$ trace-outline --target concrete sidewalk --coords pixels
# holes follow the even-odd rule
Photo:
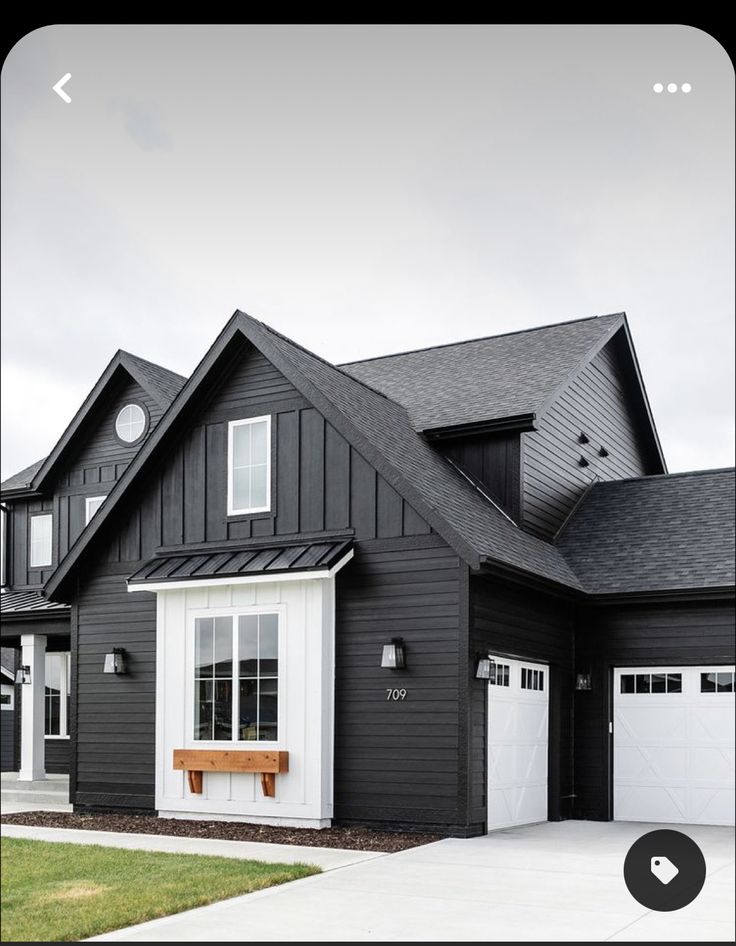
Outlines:
[[[689,826],[678,826],[701,846],[709,871],[703,891],[687,908],[671,913],[654,913],[645,909],[629,895],[622,877],[623,858],[634,840],[661,825],[568,821],[512,829],[469,840],[449,839],[395,854],[369,858],[319,875],[94,938],[101,941],[139,942],[234,941],[494,941],[728,941],[734,938],[734,838],[732,829]]]
[[[83,844],[172,853],[184,853],[256,860],[272,863],[307,863],[320,867],[324,872],[372,859],[388,856],[379,853],[330,848],[267,843],[140,834],[1,824],[0,836],[53,842]]]

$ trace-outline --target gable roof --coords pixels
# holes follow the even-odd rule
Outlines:
[[[386,356],[340,365],[344,371],[403,405],[415,430],[461,426],[519,416],[540,414],[561,386],[601,348],[624,324],[624,314],[612,314]]]
[[[93,388],[49,455],[43,459],[6,479],[0,486],[3,495],[38,490],[49,473],[105,390],[117,371],[122,368],[165,410],[172,402],[186,381],[184,377],[122,350],[118,350],[108,364]]]
[[[595,594],[609,594],[727,587],[734,585],[734,469],[725,469],[654,476],[598,483],[591,487],[559,535],[556,543],[579,576],[586,591]]]
[[[181,393],[121,477],[46,586],[48,596],[57,594],[84,552],[98,534],[134,480],[182,416],[205,378],[214,370],[229,344],[239,334],[255,346],[325,417],[431,525],[472,568],[491,560],[572,588],[580,588],[578,580],[557,548],[519,529],[505,514],[481,493],[415,431],[405,408],[244,313],[237,310],[185,385]]]

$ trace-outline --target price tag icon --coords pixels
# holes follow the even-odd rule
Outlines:
[[[657,856],[651,858],[650,866],[651,872],[661,883],[667,885],[680,873],[678,869],[666,856]]]

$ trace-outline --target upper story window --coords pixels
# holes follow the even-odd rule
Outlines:
[[[46,567],[52,565],[52,514],[40,514],[31,517],[30,526],[30,538],[29,561],[30,567]]]
[[[144,434],[147,426],[147,416],[143,407],[136,403],[129,403],[120,410],[115,421],[115,432],[119,439],[127,444],[132,444],[138,441]]]
[[[88,524],[93,516],[98,510],[106,498],[106,494],[101,496],[87,497],[85,499],[85,524]]]
[[[271,476],[271,416],[263,416],[230,422],[228,430],[228,515],[245,514],[270,511]]]

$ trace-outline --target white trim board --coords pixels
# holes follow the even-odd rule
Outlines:
[[[263,583],[278,583],[286,581],[303,581],[307,580],[332,578],[354,556],[354,550],[350,549],[332,568],[309,571],[300,571],[268,573],[217,578],[211,577],[203,577],[199,579],[176,579],[159,582],[145,582],[131,584],[126,582],[128,592],[144,591],[149,592],[158,592],[194,588],[231,585],[243,585]]]

